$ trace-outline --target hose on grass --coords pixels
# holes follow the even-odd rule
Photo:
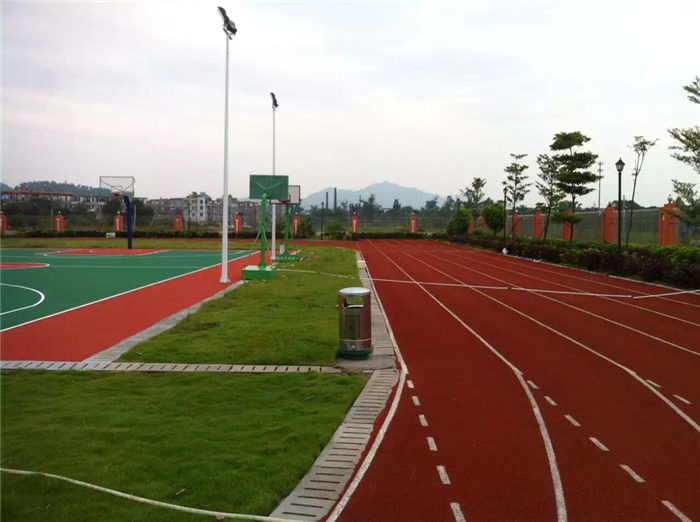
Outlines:
[[[30,476],[41,476],[66,482],[112,495],[129,500],[145,504],[188,513],[215,517],[218,519],[229,519],[244,520],[262,522],[291,522],[287,519],[282,519],[270,517],[246,514],[238,514],[206,510],[177,505],[144,498],[77,480],[61,476],[48,473],[32,471],[18,470],[6,468],[0,468],[0,472],[17,475]]]

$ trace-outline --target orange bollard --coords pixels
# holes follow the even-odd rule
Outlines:
[[[540,239],[544,232],[544,216],[541,210],[537,210],[534,217],[534,225],[533,236]]]
[[[475,229],[475,222],[473,218],[471,218],[469,224],[469,234],[473,233]]]
[[[114,228],[116,232],[123,232],[124,230],[124,218],[119,212],[114,218]]]
[[[520,234],[520,224],[521,216],[516,212],[513,216],[512,224],[513,228],[512,232],[514,237],[518,237]]]
[[[659,210],[659,227],[659,246],[665,246],[678,245],[680,242],[680,219],[671,213],[670,211],[677,211],[677,207],[674,203],[669,203]]]
[[[565,222],[563,228],[563,239],[566,241],[570,241],[572,237],[573,229],[572,224],[569,222]],[[568,214],[573,214],[573,211],[570,209],[565,212]]]
[[[292,232],[294,237],[297,237],[301,223],[301,217],[297,214],[295,214],[292,220]]]
[[[173,229],[177,232],[182,232],[184,229],[184,222],[183,217],[181,214],[177,214],[174,218]]]
[[[233,228],[234,232],[236,235],[242,231],[243,222],[243,218],[240,214],[236,214],[234,217],[233,222]]]
[[[415,215],[411,215],[409,225],[410,233],[415,234],[418,232],[418,221],[416,216]]]
[[[1,212],[0,213],[0,235],[4,235],[7,229],[7,219],[5,214]]]
[[[63,215],[59,212],[54,218],[54,230],[59,232],[65,230],[65,220]]]
[[[352,216],[351,223],[351,230],[353,234],[358,234],[359,232],[359,221],[360,223],[359,217],[356,213]]]
[[[608,243],[616,243],[617,225],[617,211],[613,207],[609,206],[602,212],[602,241]]]

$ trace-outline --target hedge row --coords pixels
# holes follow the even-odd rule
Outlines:
[[[616,275],[636,277],[649,282],[662,282],[689,289],[700,289],[700,248],[688,246],[635,246],[623,249],[622,253],[618,253],[617,246],[606,243],[590,241],[569,241],[555,240],[544,242],[528,238],[509,238],[506,243],[508,254],[531,259],[537,259],[557,264],[561,263],[593,271]],[[444,234],[434,234],[432,238],[460,244],[465,244],[501,253],[504,246],[503,239],[499,237],[480,235],[473,235],[466,237],[451,237]]]

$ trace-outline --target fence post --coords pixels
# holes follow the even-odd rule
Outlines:
[[[478,225],[479,227],[482,231],[486,231],[486,224],[484,219],[481,215],[478,219],[479,221]]]
[[[236,214],[233,219],[233,230],[236,235],[241,232],[243,224],[243,219],[241,215],[240,214]]]
[[[473,218],[471,218],[469,222],[469,234],[471,234],[474,232],[475,228],[475,222]]]
[[[513,216],[513,220],[512,229],[513,237],[518,237],[520,234],[520,224],[521,216],[516,212]]]
[[[65,230],[65,220],[63,215],[59,211],[57,215],[54,218],[54,230],[60,232]]]
[[[608,206],[602,213],[602,241],[608,243],[615,243],[615,234],[617,230],[617,211],[612,206]]]
[[[544,231],[543,214],[541,210],[537,210],[534,216],[534,227],[533,234],[534,238],[538,239],[542,236]]]
[[[184,227],[183,226],[183,216],[179,214],[176,214],[174,218],[173,228],[175,232],[182,232]]]
[[[572,237],[572,224],[569,222],[565,222],[563,228],[563,239],[566,241],[570,241]],[[573,210],[570,209],[565,211],[568,214],[573,214]]]
[[[411,234],[416,234],[418,231],[418,222],[417,218],[413,213],[410,217],[410,224],[409,228]]]
[[[293,216],[292,221],[292,229],[293,237],[297,237],[301,222],[301,218],[297,213]]]
[[[4,213],[0,212],[0,235],[4,235],[7,229],[7,221],[6,216]]]
[[[359,217],[356,213],[352,215],[351,222],[351,230],[353,234],[358,234],[359,232]]]
[[[124,230],[124,219],[122,215],[118,212],[116,216],[115,214],[114,221],[114,230],[117,232],[123,232]]]
[[[680,242],[680,219],[668,211],[677,211],[677,206],[672,203],[668,203],[658,211],[659,221],[659,245],[662,246],[678,245]]]

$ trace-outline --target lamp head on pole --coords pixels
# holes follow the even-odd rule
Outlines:
[[[272,108],[275,109],[279,106],[275,94],[272,92],[270,92],[270,94],[272,101]]]
[[[505,199],[507,197],[508,187],[506,186],[503,187],[503,193]]]
[[[622,172],[624,168],[625,164],[621,158],[615,163],[616,168],[618,173],[622,173]]]
[[[230,40],[237,32],[236,26],[235,26],[234,22],[229,19],[225,11],[222,7],[218,7],[218,10],[223,22],[223,30],[227,35]]]

